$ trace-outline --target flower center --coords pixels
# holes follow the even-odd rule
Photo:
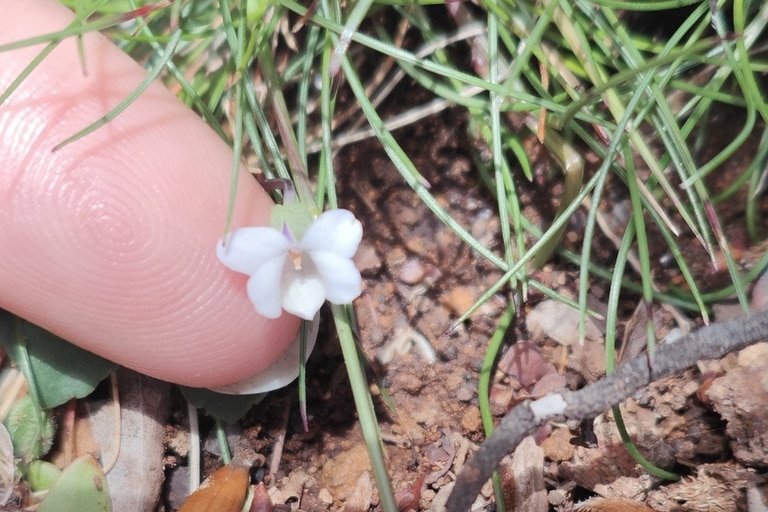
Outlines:
[[[302,270],[302,252],[294,250],[289,250],[289,255],[293,263],[294,269],[298,271]]]

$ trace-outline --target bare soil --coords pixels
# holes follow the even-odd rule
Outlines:
[[[441,510],[456,474],[484,437],[477,397],[478,377],[489,341],[511,296],[507,289],[494,296],[468,320],[449,332],[455,321],[502,273],[472,251],[434,216],[401,177],[375,140],[346,147],[337,157],[341,206],[352,210],[363,223],[365,236],[357,256],[366,288],[355,304],[360,345],[371,363],[370,375],[386,449],[388,468],[401,510]],[[502,475],[507,510],[566,511],[587,499],[581,510],[654,510],[701,511],[764,510],[768,454],[768,349],[758,345],[745,354],[703,364],[650,386],[622,405],[625,423],[640,451],[654,463],[684,476],[673,484],[646,474],[623,447],[611,412],[575,425],[548,425],[508,463]],[[261,474],[276,506],[286,504],[293,510],[376,511],[378,502],[338,343],[327,321],[309,365],[309,432],[302,432],[295,386],[271,395],[240,422],[241,432],[263,457]],[[496,421],[523,398],[543,395],[560,386],[577,388],[604,375],[603,325],[594,321],[584,347],[572,342],[579,318],[532,293],[521,315],[507,333],[507,344],[492,385],[491,402]],[[491,194],[482,184],[473,156],[479,151],[467,130],[467,120],[458,111],[448,110],[394,134],[423,174],[436,201],[487,247],[500,250],[500,223]],[[527,216],[544,228],[552,217],[560,188],[561,174],[532,135],[526,142],[536,175],[532,183],[520,176],[517,181]],[[738,261],[748,269],[766,249],[746,243],[742,199],[717,205]],[[620,334],[628,357],[644,348],[645,307],[638,308],[639,298],[627,294],[620,306]],[[685,233],[681,244],[698,282],[713,290],[729,278],[722,270],[717,271],[693,237]],[[575,298],[578,287],[578,268],[557,257],[534,277]],[[626,217],[626,200],[623,185],[614,182],[599,209],[620,237]],[[657,283],[683,284],[673,265],[665,265],[665,245],[658,234],[651,231]],[[685,325],[659,303],[652,308],[659,340],[676,329],[696,328],[697,320]],[[709,180],[713,193],[724,188],[742,170],[753,148],[746,146],[743,159],[735,158]],[[598,233],[593,250],[595,261],[610,268],[617,249],[604,232]],[[572,218],[563,244],[578,251],[587,212],[584,208]],[[604,308],[608,283],[596,280],[590,284],[590,308]],[[493,490],[488,484],[473,510],[494,510]],[[715,311],[716,320],[734,312],[732,301],[724,301]],[[281,457],[269,461],[283,439]],[[596,496],[615,501],[593,501]]]

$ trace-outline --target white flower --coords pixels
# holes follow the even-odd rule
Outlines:
[[[297,242],[287,225],[283,224],[282,231],[271,227],[249,227],[241,228],[230,234],[217,244],[217,256],[223,264],[233,270],[250,276],[247,285],[247,293],[257,312],[268,318],[278,318],[284,310],[306,320],[312,320],[326,299],[335,304],[347,304],[361,294],[361,276],[352,259],[362,238],[362,225],[349,210],[337,209],[324,212],[310,224],[303,236]]]
[[[256,374],[237,382],[213,390],[220,393],[240,395],[249,394],[259,394],[264,393],[285,387],[298,377],[300,369],[300,358],[303,330],[300,329],[294,339],[278,359]],[[306,338],[305,355],[308,360],[316,343],[320,322],[319,313],[310,323]]]

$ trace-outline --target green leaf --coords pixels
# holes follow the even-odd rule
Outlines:
[[[38,508],[38,512],[111,512],[112,508],[106,478],[102,468],[93,456],[86,454],[73,461],[62,473]]]
[[[32,398],[28,395],[16,401],[12,406],[4,422],[12,441],[14,448],[14,456],[26,464],[46,454],[51,447],[55,430],[54,424],[51,415],[46,411],[39,409]]]
[[[102,379],[116,369],[117,365],[71,344],[63,339],[35,325],[4,312],[0,312],[0,342],[24,374],[37,396],[43,409],[50,409],[75,398],[81,398],[89,395]]]
[[[61,476],[62,472],[58,467],[49,462],[41,460],[34,460],[26,467],[25,476],[33,492],[42,491],[50,489],[57,480]]]
[[[251,27],[256,27],[261,24],[265,13],[270,4],[269,0],[246,0],[246,6],[247,20]]]
[[[213,417],[230,424],[235,423],[247,413],[253,405],[259,403],[266,395],[267,393],[247,395],[233,395],[218,393],[208,389],[179,386],[183,396],[190,403],[196,407],[204,409]]]

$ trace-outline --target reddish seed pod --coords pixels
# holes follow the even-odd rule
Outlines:
[[[249,512],[273,512],[274,508],[267,490],[262,481],[257,485],[252,487],[253,493],[253,498]]]

